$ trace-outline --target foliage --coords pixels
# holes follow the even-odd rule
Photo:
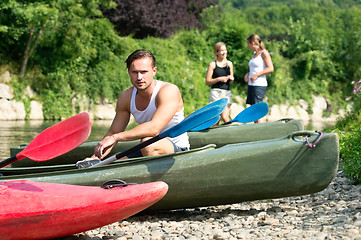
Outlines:
[[[25,113],[25,119],[27,119],[29,118],[30,110],[30,104],[31,100],[29,96],[22,94],[24,93],[27,86],[26,83],[18,81],[12,81],[12,87],[17,90],[15,91],[14,92],[14,98],[20,100],[24,105]]]
[[[348,132],[353,131],[354,127],[354,125],[360,124],[361,122],[361,98],[360,94],[361,80],[357,81],[359,82],[352,82],[353,88],[354,86],[352,101],[349,102],[352,106],[350,111],[348,111],[344,117],[339,119],[338,120],[336,124],[332,129],[337,129],[344,132]]]
[[[100,2],[107,6],[107,1],[94,0],[90,1],[82,1],[62,1],[54,2],[48,7],[55,10],[51,13],[59,13],[54,20],[46,23],[46,28],[44,28],[43,37],[40,41],[30,62],[32,68],[40,65],[45,77],[33,78],[26,77],[18,80],[27,83],[43,97],[46,118],[58,118],[62,116],[69,116],[72,112],[72,98],[79,93],[85,95],[94,96],[94,100],[108,97],[113,98],[119,94],[119,88],[112,86],[112,82],[119,76],[119,67],[120,58],[116,55],[120,50],[120,43],[111,23],[103,18],[94,18],[102,15],[98,8]],[[13,0],[2,4],[2,11],[8,13],[6,21],[9,30],[3,33],[7,38],[7,48],[12,49],[7,58],[21,59],[22,51],[25,47],[25,40],[29,34],[39,13],[40,6],[48,6],[46,1],[38,1],[26,2]],[[54,105],[53,97],[68,97],[68,100],[58,101],[58,105]],[[57,114],[50,114],[52,108],[67,108],[67,111],[54,110]],[[12,34],[12,30],[19,29],[19,34]],[[64,94],[64,86],[68,87],[67,94]],[[44,21],[36,25],[41,26]],[[45,99],[47,94],[50,100]],[[34,10],[33,5],[38,7]],[[105,84],[101,82],[105,79]]]
[[[246,45],[246,37],[252,33],[252,28],[247,22],[241,11],[237,10],[222,12],[218,6],[211,6],[202,13],[202,25],[205,30],[203,31],[203,35],[210,46],[209,51],[213,56],[213,45],[217,42],[221,41],[226,43],[228,53],[227,58],[233,62],[235,79],[235,85],[244,85],[243,77],[248,71],[248,63],[251,53]],[[209,58],[208,63],[212,60]]]
[[[352,180],[356,183],[361,183],[361,133],[360,135],[361,129],[361,124],[360,126],[361,121],[358,121],[350,126],[351,130],[347,132],[342,132],[338,131],[340,138],[340,150],[341,166],[344,172],[350,180]]]
[[[360,96],[361,80],[357,82],[353,82],[352,85],[354,86],[353,107],[343,118],[339,119],[335,126],[331,130],[337,133],[340,137],[340,150],[341,166],[348,178],[356,183],[361,183],[361,117],[361,100]]]
[[[5,0],[0,2],[0,61],[17,63],[20,67],[29,34],[33,26],[38,30],[45,26],[42,35],[33,53],[29,59],[27,75],[13,80],[20,93],[28,84],[36,91],[44,102],[45,118],[56,118],[65,117],[76,112],[82,95],[87,97],[87,104],[103,102],[114,102],[122,90],[129,86],[129,79],[124,62],[127,56],[136,49],[143,48],[151,51],[156,55],[158,71],[156,78],[174,83],[181,89],[187,114],[208,102],[209,87],[204,84],[205,73],[209,62],[213,61],[213,45],[220,40],[227,44],[228,58],[233,62],[236,80],[232,87],[234,95],[246,96],[246,85],[242,78],[248,71],[248,62],[252,54],[246,46],[246,37],[254,32],[260,35],[270,53],[276,70],[267,77],[269,84],[266,97],[270,105],[283,103],[287,101],[295,105],[302,98],[311,104],[312,95],[324,95],[328,100],[334,112],[345,105],[352,89],[350,82],[360,78],[361,72],[361,35],[361,15],[360,4],[355,0],[342,1],[334,0],[313,1],[289,0],[222,1],[220,6],[213,5],[216,1],[197,0],[189,1],[117,1],[118,7],[111,10],[105,9],[113,6],[110,0],[65,0],[57,1],[35,0]],[[103,17],[102,13],[106,13],[124,11],[124,14],[108,15],[109,19]],[[137,6],[137,11],[125,11],[127,6]],[[125,23],[113,25],[109,20],[113,22],[119,20]],[[133,20],[140,26],[129,27]],[[121,31],[126,32],[126,36],[118,36]],[[157,36],[172,36],[167,38],[158,38]],[[164,14],[166,10],[171,14]]]
[[[177,30],[181,28],[185,28],[189,29],[199,27],[200,20],[199,15],[203,9],[211,5],[217,4],[217,1],[213,0],[165,0],[161,1],[157,0],[115,0],[116,4],[116,8],[103,10],[104,16],[110,19],[110,21],[114,24],[116,29],[121,36],[133,35],[137,38],[144,38],[149,36],[162,37],[169,37]]]
[[[257,8],[277,6],[284,5],[288,6],[299,5],[301,4],[306,5],[311,3],[316,5],[317,7],[338,8],[346,9],[355,7],[356,6],[360,6],[361,4],[359,1],[355,0],[299,0],[286,0],[288,1],[280,0],[255,0],[251,1],[243,0],[220,0],[220,3],[223,4],[227,3],[231,3],[233,7],[238,8],[246,8],[257,7]]]

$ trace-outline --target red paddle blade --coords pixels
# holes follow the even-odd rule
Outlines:
[[[32,160],[37,161],[45,161],[59,156],[72,150],[77,147],[81,144],[89,137],[91,130],[91,124],[89,115],[87,112],[83,112],[56,124],[46,129],[34,138],[34,139],[23,151],[19,152],[16,156],[18,160],[20,160],[26,157]]]

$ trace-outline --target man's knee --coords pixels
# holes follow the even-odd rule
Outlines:
[[[164,154],[172,153],[174,152],[174,148],[172,144],[169,140],[165,139],[163,139],[159,141],[145,147],[141,150],[143,156],[154,156]],[[144,138],[146,139],[142,139],[141,143],[142,142],[143,142],[150,138]]]
[[[159,155],[159,154],[156,148],[151,145],[149,145],[145,147],[141,150],[143,156],[152,156]]]

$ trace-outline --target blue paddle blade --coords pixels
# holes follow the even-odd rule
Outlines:
[[[216,117],[206,122],[205,122],[190,130],[192,132],[196,131],[200,131],[208,128],[214,125],[220,120],[220,116]]]
[[[259,103],[252,105],[249,107],[245,109],[240,113],[232,120],[228,123],[237,122],[242,123],[246,123],[253,122],[263,117],[268,113],[269,109],[268,104],[264,102],[259,102]]]
[[[226,98],[224,98],[209,104],[194,112],[188,116],[181,122],[165,131],[159,134],[160,139],[161,138],[168,137],[175,137],[196,127],[216,117],[217,117],[223,112],[227,105],[228,101]]]

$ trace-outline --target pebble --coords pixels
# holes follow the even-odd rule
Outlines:
[[[225,205],[179,210],[155,212],[143,212],[119,222],[114,223],[103,227],[61,238],[63,240],[158,240],[198,240],[209,239],[218,240],[253,239],[299,239],[334,240],[338,239],[347,240],[361,240],[361,185],[353,185],[339,169],[336,176],[327,188],[320,192],[303,196],[240,203],[229,205]]]

